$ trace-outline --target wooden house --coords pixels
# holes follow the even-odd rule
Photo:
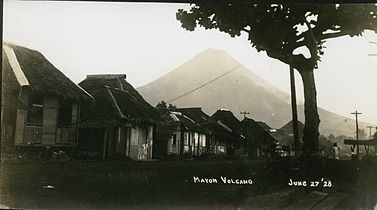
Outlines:
[[[247,138],[247,144],[248,156],[254,158],[262,158],[262,157],[266,158],[271,159],[275,158],[275,149],[277,145],[277,140],[273,137],[271,135],[269,131],[269,126],[263,122],[257,122],[252,119],[245,117],[241,122],[243,135]]]
[[[227,150],[231,145],[233,134],[230,128],[220,122],[217,122],[211,118],[205,113],[204,113],[200,107],[191,107],[189,108],[178,108],[177,111],[178,111],[194,120],[196,122],[201,126],[208,130],[211,133],[208,135],[209,151],[208,150],[209,155],[226,155],[228,150]]]
[[[158,119],[158,114],[153,106],[147,103],[143,98],[126,80],[126,75],[113,75],[88,75],[86,79],[79,83],[80,86],[91,94],[95,98],[95,102],[94,106],[86,106],[82,108],[81,116],[82,120],[80,125],[79,148],[81,154],[103,159],[122,158],[128,157],[135,160],[153,159],[153,147],[155,132],[155,126]]]
[[[74,83],[61,72],[52,64],[39,52],[23,47],[7,43],[3,43],[2,54],[2,91],[1,122],[1,149],[2,155],[11,154],[17,151],[24,152],[41,152],[41,148],[51,147],[55,149],[70,150],[77,146],[80,105],[84,103],[90,103],[93,99],[88,93]]]
[[[180,155],[199,156],[203,154],[207,154],[209,149],[209,144],[208,137],[210,134],[210,132],[195,121],[189,117],[182,113],[178,111],[168,111],[167,113],[163,114],[164,122],[162,126],[158,130],[158,135],[166,144],[166,154],[169,155],[175,154],[176,155]]]
[[[233,114],[230,110],[222,109],[218,109],[211,117],[211,119],[218,123],[221,126],[231,132],[231,138],[229,141],[227,151],[228,149],[228,154],[232,156],[233,155],[242,157],[247,156],[247,150],[246,148],[247,144],[246,138],[243,136],[242,131],[242,127],[241,123]]]

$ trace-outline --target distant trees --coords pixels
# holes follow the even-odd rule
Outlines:
[[[158,104],[156,106],[157,111],[161,114],[167,113],[169,111],[174,111],[178,108],[175,105],[171,104],[167,105],[165,101],[163,99],[160,103],[159,101]]]
[[[266,51],[267,55],[290,65],[296,69],[300,74],[302,78],[304,88],[305,110],[305,120],[303,153],[307,157],[314,157],[319,155],[318,138],[319,134],[318,129],[320,120],[317,109],[316,89],[313,70],[318,67],[318,62],[323,54],[324,43],[328,39],[347,35],[352,36],[359,36],[366,29],[376,31],[377,27],[377,6],[374,4],[365,4],[361,5],[351,4],[342,5],[336,4],[273,4],[269,5],[265,4],[256,4],[251,1],[237,1],[237,3],[230,1],[226,1],[221,4],[217,3],[198,3],[192,4],[189,10],[179,9],[176,16],[181,23],[183,28],[192,31],[198,26],[202,26],[206,29],[217,29],[222,32],[228,33],[231,37],[240,36],[242,32],[247,34],[252,46],[259,51]],[[297,53],[300,50],[306,50],[310,54],[307,58],[302,54]]]
[[[159,114],[161,115],[168,112],[168,110],[166,102],[162,100],[163,101],[159,102],[158,103],[155,108],[156,108]]]

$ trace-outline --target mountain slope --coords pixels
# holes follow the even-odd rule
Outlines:
[[[272,127],[279,128],[291,120],[291,115],[290,96],[262,79],[237,61],[224,51],[216,50],[210,48],[198,54],[188,61],[172,71],[148,84],[137,89],[146,100],[154,106],[161,100],[171,103],[179,107],[189,107],[198,106],[202,107],[205,112],[211,115],[219,108],[230,109],[240,119],[243,117],[239,114],[242,110],[250,112],[249,117],[259,121],[264,121]],[[319,109],[319,114],[321,118],[320,132],[326,135],[333,133],[337,135],[343,134],[353,136],[355,123],[354,120],[332,113],[323,109]],[[304,123],[303,107],[299,105],[299,119]],[[360,128],[366,124],[361,123]]]

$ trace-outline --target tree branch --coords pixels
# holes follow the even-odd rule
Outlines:
[[[336,38],[341,36],[350,35],[346,32],[341,31],[339,32],[333,33],[329,33],[320,35],[320,40],[328,39],[332,38]]]
[[[240,30],[243,31],[247,33],[250,33],[252,31],[245,28],[244,28]]]
[[[308,45],[307,46],[311,54],[311,58],[310,58],[313,69],[317,64],[318,58],[318,53],[317,40],[314,34],[309,22],[305,19],[304,21],[308,28],[309,36],[307,36],[303,39],[307,38],[309,39],[310,37],[310,41],[307,42]]]

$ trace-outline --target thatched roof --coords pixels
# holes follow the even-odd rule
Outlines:
[[[210,118],[207,114],[202,111],[201,107],[190,107],[188,108],[177,108],[176,111],[180,112],[185,115],[189,117],[198,123],[207,123],[210,119]]]
[[[236,139],[244,139],[246,138],[242,135],[241,128],[241,122],[235,117],[231,111],[222,109],[220,109],[216,111],[210,118],[219,124],[222,125],[226,126],[226,127],[231,129],[231,135]]]
[[[241,121],[242,125],[242,131],[246,138],[251,141],[252,145],[253,144],[272,143],[278,141],[273,137],[271,136],[269,132],[264,129],[261,124],[257,122],[252,119],[245,117],[246,118]]]
[[[290,121],[279,129],[276,132],[272,133],[272,136],[279,141],[280,145],[292,145],[294,144],[293,125],[293,121]],[[300,146],[302,144],[302,140],[304,125],[302,122],[298,121],[298,126],[299,142]]]
[[[293,122],[292,120],[290,121],[279,129],[280,130],[289,131],[293,132]],[[299,132],[302,132],[304,128],[304,124],[300,121],[298,121],[298,128]]]
[[[203,127],[204,127],[213,133],[213,134],[226,137],[230,137],[232,135],[231,131],[228,130],[223,127],[213,119],[204,112],[202,111],[201,107],[191,107],[189,108],[178,108],[177,111],[189,117],[198,123]]]
[[[162,118],[164,118],[164,122],[157,131],[158,135],[162,136],[165,138],[170,138],[173,133],[179,129],[183,129],[184,131],[195,132],[196,132],[209,135],[211,132],[210,130],[198,123],[194,120],[181,112],[175,111],[168,111],[162,115]]]
[[[91,101],[93,100],[92,96],[84,91],[67,77],[44,57],[40,52],[16,45],[7,43],[3,43],[3,51],[2,49],[3,56],[8,60],[3,60],[3,67],[5,62],[9,62],[12,69],[20,85],[36,93],[43,95],[55,96],[62,99]]]
[[[179,122],[183,124],[184,128],[189,131],[193,131],[200,132],[206,134],[210,134],[210,130],[209,132],[207,129],[200,125],[200,124],[184,114],[180,112],[170,112],[169,116],[170,115],[172,117],[173,121]],[[177,121],[178,120],[180,121]]]
[[[256,121],[257,124],[262,127],[265,131],[269,131],[271,128],[268,124],[262,121]]]
[[[235,117],[231,111],[227,110],[219,109],[211,116],[211,120],[212,119],[216,121],[219,121],[224,124],[230,128],[235,132],[236,132],[240,133],[241,129],[241,122]]]
[[[107,75],[97,75],[93,76],[89,76],[78,84],[91,94],[96,100],[94,106],[82,107],[82,120],[81,127],[102,127],[118,125],[124,123],[138,124],[151,123],[155,123],[159,118],[157,111],[150,104],[146,102],[140,94],[125,80],[123,75],[115,75],[111,76]]]

